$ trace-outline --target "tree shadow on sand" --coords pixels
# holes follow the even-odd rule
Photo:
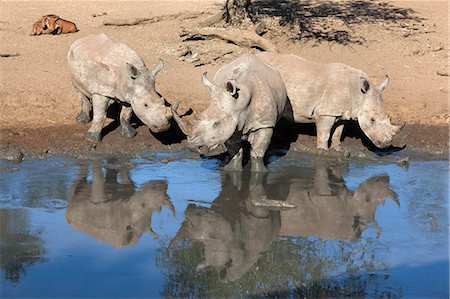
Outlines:
[[[418,16],[414,10],[407,8],[401,8],[385,2],[379,2],[367,0],[351,1],[342,1],[338,2],[334,1],[265,0],[253,1],[252,9],[255,23],[262,23],[259,34],[263,34],[274,31],[273,26],[279,26],[280,33],[285,34],[292,40],[327,42],[335,43],[344,45],[357,44],[363,44],[365,41],[364,37],[358,35],[355,29],[361,25],[373,25],[381,23],[404,28],[422,22],[424,19]]]

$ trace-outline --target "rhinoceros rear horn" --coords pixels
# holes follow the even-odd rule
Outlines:
[[[152,70],[151,75],[153,77],[155,77],[159,72],[160,71],[163,69],[164,65],[164,61],[161,59],[160,58],[159,64]]]
[[[212,91],[214,87],[214,85],[207,77],[207,72],[205,72],[202,76],[202,81],[205,86],[208,87],[209,90]]]
[[[379,93],[382,93],[385,88],[389,82],[389,78],[386,74],[384,81],[377,87]]]

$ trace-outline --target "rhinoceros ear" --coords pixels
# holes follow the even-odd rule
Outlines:
[[[202,76],[202,81],[205,86],[211,91],[213,91],[214,87],[214,84],[209,80],[207,76],[207,72],[205,72]]]
[[[387,86],[389,82],[389,78],[386,74],[385,77],[384,81],[377,87],[379,93],[382,93],[386,86]]]
[[[162,70],[165,64],[163,60],[161,59],[160,58],[159,64],[152,70],[151,75],[154,78],[158,73],[158,72]]]
[[[228,80],[227,82],[226,80],[225,86],[228,93],[230,93],[230,95],[236,99],[237,99],[239,95],[238,94],[238,87],[237,89],[235,80]]]
[[[129,63],[126,63],[126,65],[127,71],[130,77],[134,80],[140,76],[141,74],[141,72],[133,65]]]
[[[370,86],[368,80],[365,78],[361,77],[361,92],[364,94],[368,92],[370,88]]]

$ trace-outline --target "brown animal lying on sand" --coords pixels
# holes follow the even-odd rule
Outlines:
[[[56,15],[51,14],[40,17],[42,18],[33,24],[32,29],[29,35],[52,34],[58,34],[73,33],[78,31],[76,24],[70,21],[62,19]]]

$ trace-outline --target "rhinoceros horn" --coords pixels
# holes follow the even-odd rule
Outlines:
[[[202,81],[204,85],[208,87],[211,92],[215,86],[214,85],[207,77],[207,72],[205,72],[202,77]]]
[[[164,66],[164,61],[161,59],[160,58],[159,64],[152,70],[151,75],[154,78],[157,74],[160,70],[161,71]]]
[[[377,87],[379,93],[382,93],[385,88],[389,82],[389,78],[386,74],[384,81]]]
[[[176,111],[179,105],[179,101],[177,101],[177,103],[173,106],[171,106],[171,107],[173,118],[176,122],[181,130],[186,136],[190,136],[192,134],[193,128],[192,124],[187,120],[179,116]]]

